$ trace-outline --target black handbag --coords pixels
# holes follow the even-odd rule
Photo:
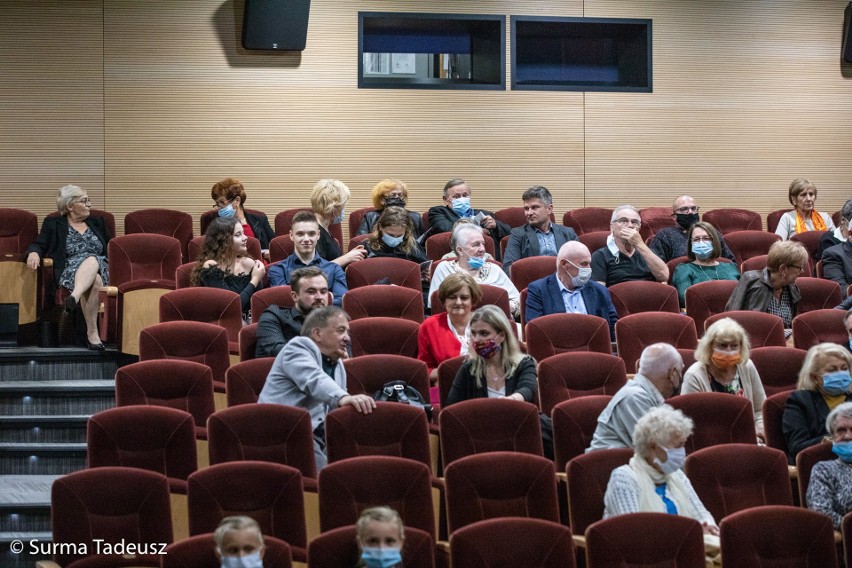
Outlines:
[[[378,402],[396,402],[403,403],[423,408],[426,413],[429,420],[432,418],[432,408],[431,404],[425,401],[419,391],[406,382],[398,380],[386,383],[382,388],[373,395],[374,400]]]

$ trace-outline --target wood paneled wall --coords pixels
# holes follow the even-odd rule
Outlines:
[[[173,0],[5,0],[0,6],[0,105],[0,167],[5,177],[3,206],[27,208],[42,216],[53,209],[56,188],[67,182],[85,186],[97,206],[115,212],[121,233],[125,212],[146,207],[178,208],[197,215],[210,206],[209,186],[228,175],[241,179],[248,190],[247,206],[271,213],[306,204],[311,186],[322,177],[339,177],[354,191],[349,210],[369,205],[369,189],[384,176],[404,179],[412,190],[411,207],[421,211],[438,202],[444,181],[460,175],[472,183],[474,205],[495,209],[520,204],[520,192],[532,184],[544,184],[554,192],[557,212],[584,205],[667,205],[678,193],[693,193],[704,209],[736,205],[764,213],[787,206],[786,187],[795,176],[811,177],[819,188],[818,208],[832,213],[852,194],[852,71],[839,62],[844,0],[705,0],[701,2],[628,0],[453,0],[414,2],[395,0],[312,1],[307,48],[302,54],[247,52],[240,47],[242,1]],[[508,91],[357,90],[357,12],[362,10],[653,18],[654,90],[653,94]]]

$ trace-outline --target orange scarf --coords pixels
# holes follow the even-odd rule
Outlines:
[[[826,231],[827,229],[826,225],[820,214],[814,209],[811,214],[811,220],[815,231]],[[809,231],[805,224],[805,221],[801,214],[796,209],[796,234],[797,234]]]

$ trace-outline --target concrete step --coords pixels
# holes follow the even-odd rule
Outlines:
[[[47,558],[47,555],[39,554],[32,555],[32,548],[26,548],[22,554],[12,553],[10,549],[11,541],[20,540],[28,547],[30,540],[37,540],[42,543],[52,541],[50,522],[50,503],[51,485],[58,475],[0,475],[0,566],[11,568],[29,568],[35,566],[35,561]]]
[[[87,448],[85,443],[13,443],[5,442],[0,444],[0,475],[61,475],[84,469],[86,465]]]
[[[88,415],[26,415],[22,416],[0,416],[0,442],[29,443],[85,443]]]
[[[33,381],[12,381],[0,382],[0,416],[45,416],[90,415],[114,406],[114,379],[96,379],[90,380]]]

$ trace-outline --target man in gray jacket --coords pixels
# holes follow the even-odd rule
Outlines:
[[[349,343],[349,316],[342,310],[334,305],[312,310],[305,319],[300,336],[289,341],[277,356],[258,399],[258,403],[272,403],[300,407],[309,411],[314,435],[314,450],[318,470],[327,464],[324,429],[326,413],[336,408],[349,405],[354,407],[358,412],[368,414],[375,408],[375,402],[369,395],[349,395],[346,389],[346,373],[341,359],[346,357]]]

